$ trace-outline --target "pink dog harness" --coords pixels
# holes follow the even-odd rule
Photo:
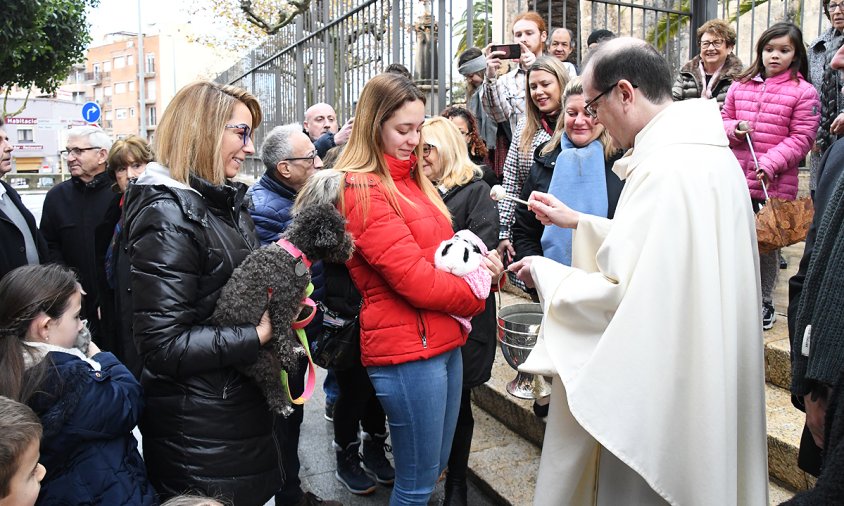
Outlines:
[[[281,382],[293,404],[303,405],[314,393],[316,377],[315,365],[312,359],[307,338],[304,329],[313,319],[316,313],[316,304],[310,297],[314,290],[313,283],[308,284],[302,304],[311,309],[308,315],[302,319],[293,322],[291,326],[296,334],[306,353],[308,360],[308,374],[305,389],[300,397],[293,399],[290,393],[287,370],[281,369]],[[295,258],[300,260],[295,269],[297,275],[303,275],[306,270],[310,269],[312,264],[303,252],[286,239],[282,238],[275,243]],[[272,289],[268,288],[269,297],[272,298]]]

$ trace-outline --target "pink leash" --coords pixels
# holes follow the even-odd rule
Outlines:
[[[304,329],[313,319],[316,313],[316,304],[310,297],[314,289],[313,284],[311,282],[306,288],[305,297],[302,302],[304,306],[309,307],[311,310],[307,316],[300,320],[294,321],[291,326],[297,336],[305,351],[308,361],[308,373],[305,388],[301,396],[295,399],[293,399],[289,389],[288,374],[286,370],[282,369],[280,378],[281,382],[288,394],[288,396],[293,404],[302,405],[312,396],[315,388],[316,378],[316,374],[315,365],[312,359],[307,338]],[[309,270],[311,263],[304,254],[294,245],[287,240],[283,238],[278,240],[277,244],[294,257],[300,259],[304,267]],[[272,296],[272,292],[269,288],[269,295]]]

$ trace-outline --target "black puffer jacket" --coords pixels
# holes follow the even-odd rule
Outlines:
[[[497,206],[489,196],[490,186],[478,176],[473,181],[461,186],[457,186],[442,194],[444,201],[452,216],[453,228],[455,232],[466,229],[476,234],[485,244],[490,251],[497,247],[499,223]],[[472,329],[465,344],[461,348],[463,363],[463,388],[472,388],[489,381],[496,348],[495,294],[490,292],[484,311],[471,319]]]
[[[706,84],[705,80],[700,71],[700,56],[696,55],[681,68],[672,88],[673,100],[678,101],[701,97]],[[727,57],[717,82],[712,89],[712,95],[718,102],[719,108],[723,106],[729,88],[735,78],[743,70],[743,65],[738,57],[731,53]]]
[[[150,480],[164,499],[191,490],[232,501],[236,505],[263,505],[283,484],[278,462],[277,445],[273,438],[273,418],[258,387],[233,367],[255,362],[260,345],[254,325],[218,327],[207,325],[220,292],[236,267],[259,244],[244,201],[246,186],[234,182],[229,186],[215,186],[202,179],[191,178],[190,188],[170,178],[166,168],[152,163],[127,193],[125,209],[129,240],[134,336],[145,365],[142,378],[147,408],[141,421],[145,457]]]
[[[545,228],[542,224],[526,206],[516,206],[515,219],[512,229],[513,239],[513,246],[516,252],[515,261],[528,256],[543,256],[541,238]],[[532,191],[547,192],[552,178],[557,158],[561,151],[559,146],[545,156],[540,153],[546,144],[543,144],[536,148],[534,155],[534,163],[530,171],[521,193],[520,198],[527,201]],[[607,218],[613,218],[617,203],[624,184],[612,170],[614,163],[623,155],[621,150],[605,161],[605,170],[608,205]]]

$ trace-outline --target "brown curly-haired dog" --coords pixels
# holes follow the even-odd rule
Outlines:
[[[268,309],[272,327],[272,337],[269,343],[261,348],[256,363],[238,368],[246,375],[254,380],[262,390],[271,409],[286,417],[293,413],[288,393],[283,389],[280,378],[281,369],[287,370],[290,375],[301,374],[298,366],[299,360],[305,353],[291,326],[301,311],[306,289],[311,280],[309,272],[301,258],[295,258],[277,244],[272,243],[251,253],[235,270],[222,291],[211,319],[212,324],[224,326],[248,323],[257,326],[264,311]],[[353,250],[353,239],[345,230],[345,219],[330,203],[304,207],[294,217],[293,221],[282,236],[293,244],[312,261],[324,260],[342,264],[351,257]]]

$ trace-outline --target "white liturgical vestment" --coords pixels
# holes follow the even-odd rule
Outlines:
[[[533,259],[532,272],[545,313],[541,338],[521,370],[555,375],[535,498],[535,505],[618,505],[661,504],[715,506],[766,506],[768,490],[761,301],[754,217],[744,176],[727,143],[716,101],[692,100],[674,103],[656,115],[635,138],[634,148],[615,164],[614,172],[626,182],[613,220],[583,215],[573,237],[573,268],[542,258]]]

